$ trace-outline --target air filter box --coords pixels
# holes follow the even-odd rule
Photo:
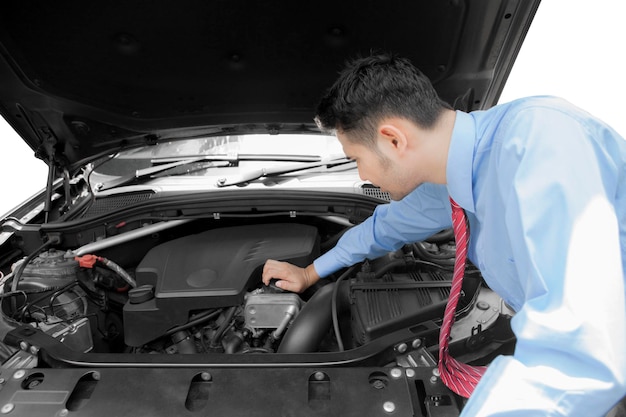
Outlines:
[[[353,336],[357,344],[361,345],[392,332],[431,320],[441,319],[450,293],[452,274],[442,270],[434,269],[432,270],[413,270],[397,273],[388,273],[379,279],[358,277],[351,283],[350,293]],[[459,303],[460,308],[468,304],[477,289],[476,280],[471,280],[464,286],[464,290],[471,285],[464,294],[470,294],[462,297]]]

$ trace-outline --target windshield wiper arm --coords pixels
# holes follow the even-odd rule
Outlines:
[[[242,174],[230,179],[224,177],[219,179],[217,183],[217,187],[223,187],[242,184],[264,177],[275,175],[279,175],[315,168],[326,166],[328,168],[355,162],[354,160],[343,157],[341,158],[327,159],[315,162],[293,164],[288,166],[266,167],[253,170]]]
[[[119,177],[104,184],[97,191],[102,191],[118,187],[122,185],[128,184],[138,180],[144,178],[178,167],[204,161],[220,161],[237,162],[239,158],[230,156],[203,155],[199,157],[182,159],[169,163],[146,168],[138,170],[133,174]]]

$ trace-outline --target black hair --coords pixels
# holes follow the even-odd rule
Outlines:
[[[321,99],[316,110],[316,122],[323,131],[341,131],[350,135],[352,140],[357,140],[368,146],[375,146],[376,129],[379,121],[386,117],[403,117],[423,128],[429,128],[433,126],[444,109],[451,109],[451,106],[440,98],[429,79],[406,59],[390,54],[378,54],[356,59],[348,62],[338,78]]]

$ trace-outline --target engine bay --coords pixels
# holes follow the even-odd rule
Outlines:
[[[120,240],[123,232],[94,246],[47,248],[15,263],[8,277],[14,296],[2,298],[2,312],[11,324],[39,330],[73,352],[90,356],[101,354],[159,355],[332,354],[352,352],[362,360],[364,351],[373,350],[376,365],[405,362],[432,366],[435,362],[438,330],[450,289],[455,244],[446,231],[426,242],[417,242],[380,258],[366,261],[321,280],[302,294],[286,292],[273,285],[265,286],[261,280],[262,267],[267,259],[283,260],[305,267],[335,242],[346,228],[328,220],[311,219],[283,220],[270,219],[246,223],[236,222],[193,222],[156,233],[135,234],[132,239]],[[489,334],[507,316],[499,301],[480,299],[489,294],[478,271],[470,266],[466,272],[462,296],[457,312],[457,351],[478,359],[492,351],[494,340],[503,338]],[[96,249],[87,254],[85,248]]]

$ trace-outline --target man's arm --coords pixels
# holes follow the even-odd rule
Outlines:
[[[278,279],[276,286],[295,292],[302,292],[322,277],[326,277],[340,269],[368,259],[376,258],[401,247],[407,243],[420,241],[450,226],[451,222],[448,195],[446,187],[441,185],[424,184],[400,201],[396,201],[378,206],[371,217],[346,232],[335,247],[315,260],[313,264],[303,269],[284,262],[269,260],[265,264],[263,272],[263,281],[267,286],[271,279]]]

